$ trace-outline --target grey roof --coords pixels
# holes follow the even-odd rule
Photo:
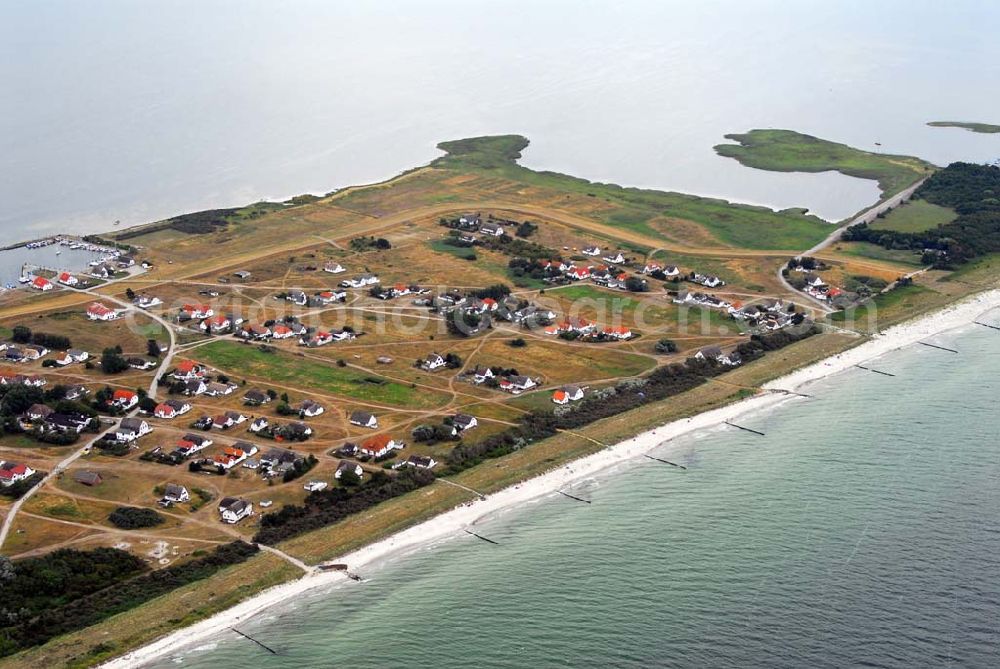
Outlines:
[[[467,414],[463,414],[459,413],[461,414],[456,414],[453,418],[453,424],[460,426],[466,426],[472,423],[476,419],[472,416]]]
[[[90,471],[79,471],[74,474],[74,479],[78,482],[91,485],[100,483],[101,479],[100,475],[98,473]]]
[[[226,497],[221,500],[219,505],[221,510],[223,509],[238,513],[244,510],[249,504],[246,500],[232,497]]]
[[[186,491],[186,487],[176,484],[170,483],[165,486],[164,497],[178,498],[183,495]]]
[[[716,358],[722,354],[721,348],[718,346],[711,346],[700,349],[699,353],[701,353],[704,357],[709,358]]]
[[[365,424],[371,421],[375,416],[369,412],[361,411],[353,411],[350,416],[350,422],[364,423]]]
[[[129,430],[138,431],[141,427],[144,422],[140,419],[134,418],[123,418],[118,429],[123,430]]]

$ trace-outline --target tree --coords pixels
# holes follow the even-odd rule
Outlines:
[[[151,357],[157,358],[161,355],[161,351],[160,347],[158,343],[155,339],[147,339],[147,354]]]
[[[151,509],[136,507],[117,507],[109,516],[109,520],[118,527],[124,529],[135,529],[151,527],[163,523],[164,519],[160,514]]]
[[[375,242],[375,247],[380,250],[387,250],[392,248],[391,243],[387,239],[383,238],[378,238]]]
[[[25,344],[30,342],[32,333],[29,327],[21,325],[17,325],[12,330],[12,340],[17,343]]]
[[[136,295],[133,289],[129,287],[130,288],[126,288],[126,295],[127,299],[131,301],[135,299]]]
[[[521,348],[527,346],[527,342],[522,338],[519,337],[512,340],[509,345],[515,348]]]
[[[277,392],[272,389],[268,389],[267,388],[266,393],[271,400],[273,400],[277,398]]]
[[[633,292],[644,292],[648,291],[648,285],[646,281],[636,276],[631,276],[626,279],[625,286],[628,291]]]
[[[152,413],[156,410],[157,403],[155,400],[147,396],[142,398],[139,402],[139,409],[147,413]]]
[[[361,479],[353,468],[342,470],[339,480],[342,486],[351,487],[355,487],[361,483]]]
[[[105,348],[102,353],[101,362],[102,371],[107,374],[115,374],[123,372],[129,368],[127,360],[122,356],[120,346],[112,348]]]
[[[656,352],[662,354],[670,354],[675,353],[679,350],[676,344],[672,339],[663,338],[665,339],[660,339],[654,347]]]

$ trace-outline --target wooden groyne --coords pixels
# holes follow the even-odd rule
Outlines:
[[[662,463],[666,464],[679,469],[686,470],[686,466],[681,465],[664,459],[655,457],[647,454],[643,454],[646,458]]]
[[[983,323],[978,321],[974,321],[975,324],[992,329],[1000,331],[1000,326],[991,325],[986,323]]]
[[[251,636],[240,631],[234,627],[230,627],[230,629],[245,638],[253,642],[264,649],[273,654],[277,655],[278,653],[273,649],[256,639]]]
[[[583,499],[567,493],[560,490],[556,491],[562,495],[568,498],[581,502],[588,504],[591,504],[591,500]]]
[[[927,342],[919,341],[917,343],[925,346],[944,351],[957,354],[958,352],[957,350],[937,345],[928,343]]]
[[[883,371],[863,366],[859,364],[854,366],[863,370],[872,372],[878,374],[891,377],[895,377],[895,374],[890,373]]]
[[[495,545],[499,545],[499,543],[491,539],[482,536],[478,534],[467,529],[463,530],[468,534],[469,534],[475,537],[484,541]]]
[[[727,420],[725,424],[732,427],[755,434],[761,436],[767,436],[763,432],[742,426],[738,425]]]

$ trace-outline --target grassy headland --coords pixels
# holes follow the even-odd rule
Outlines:
[[[940,121],[927,122],[928,126],[936,127],[957,128],[964,129],[972,132],[988,134],[1000,133],[1000,125],[974,122]]]
[[[813,172],[836,171],[848,176],[876,180],[884,198],[900,191],[934,171],[934,166],[920,159],[908,156],[874,153],[789,130],[756,129],[743,134],[729,134],[725,137],[738,143],[717,145],[713,147],[719,155],[736,159],[743,165],[763,170],[789,172]]]

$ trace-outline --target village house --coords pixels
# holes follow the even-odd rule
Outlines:
[[[521,375],[514,375],[505,377],[500,379],[499,384],[500,389],[515,395],[535,387],[537,385],[535,381],[529,377]]]
[[[347,442],[337,449],[334,453],[337,457],[344,458],[357,456],[360,450],[358,445],[351,442]]]
[[[352,425],[374,429],[378,428],[378,423],[377,419],[373,414],[363,411],[353,411],[349,417],[349,421]]]
[[[299,306],[306,306],[308,302],[308,295],[304,292],[300,290],[294,290],[287,293],[285,297],[286,301],[288,301]]]
[[[68,272],[63,272],[58,275],[57,281],[62,284],[70,287],[75,286],[79,283],[79,280],[74,276]]]
[[[34,289],[42,291],[47,291],[51,290],[55,287],[53,283],[44,277],[36,276],[32,281],[30,285]]]
[[[324,413],[324,407],[320,404],[310,399],[306,399],[299,403],[296,408],[300,416],[304,418],[309,417],[314,417]]]
[[[603,260],[611,264],[618,264],[625,263],[626,259],[623,254],[619,251],[614,255],[610,255],[603,257]]]
[[[311,348],[319,347],[330,343],[335,340],[332,332],[322,331],[318,331],[311,336],[301,338],[299,344],[306,347]]]
[[[468,414],[459,413],[452,417],[452,424],[458,431],[463,432],[478,426],[478,421],[476,417]]]
[[[188,380],[197,379],[203,377],[205,373],[205,368],[191,360],[181,360],[177,365],[170,375],[177,380]]]
[[[215,441],[205,436],[192,433],[187,433],[176,442],[177,451],[180,451],[183,457],[187,457],[212,445]]]
[[[206,396],[215,397],[227,396],[233,393],[238,387],[235,383],[231,382],[226,383],[218,382],[208,382],[206,386],[204,393]]]
[[[44,420],[46,429],[58,432],[74,432],[78,434],[91,423],[91,417],[78,413],[60,413],[56,412],[48,415]]]
[[[324,264],[323,271],[333,274],[337,274],[345,272],[347,270],[338,262],[333,261],[329,261]]]
[[[88,307],[86,311],[86,315],[89,320],[100,321],[108,321],[117,319],[120,315],[119,311],[108,307],[100,302],[93,302]]]
[[[301,464],[305,461],[303,457],[291,450],[282,448],[275,447],[268,450],[265,454],[260,457],[260,463],[267,468],[282,474],[289,469],[293,469],[297,464]],[[237,442],[238,445],[242,442]]]
[[[403,444],[396,441],[391,436],[384,434],[370,437],[362,441],[359,451],[360,455],[375,459],[381,458],[387,455],[394,450],[403,448]]]
[[[65,395],[65,399],[72,400],[77,400],[84,397],[90,393],[89,389],[82,385],[78,384],[74,384],[66,387]]]
[[[234,524],[253,514],[253,504],[249,501],[233,497],[226,497],[221,500],[219,507],[220,516],[222,521],[229,524]]]
[[[505,234],[505,230],[501,224],[493,222],[488,222],[481,225],[479,230],[482,234],[496,237],[500,237]]]
[[[139,399],[137,393],[123,389],[118,389],[113,392],[111,403],[115,406],[123,410],[129,410],[138,404]]]
[[[600,248],[596,246],[586,246],[581,251],[584,255],[593,256],[599,256],[601,252]]]
[[[379,277],[370,273],[365,273],[340,282],[342,287],[353,288],[362,288],[368,286],[374,285],[379,283]]]
[[[152,427],[143,419],[129,417],[122,419],[115,431],[115,438],[120,442],[132,442],[145,435],[152,432]]]
[[[265,340],[273,336],[271,329],[265,326],[256,324],[245,324],[239,331],[235,333],[235,336],[245,339],[252,340]]]
[[[56,358],[56,363],[61,366],[65,366],[74,363],[84,362],[89,359],[89,352],[79,349],[68,349]]]
[[[320,305],[327,305],[345,300],[347,293],[341,290],[327,290],[316,293],[312,299]]]
[[[142,370],[146,370],[156,366],[156,362],[147,358],[139,357],[128,357],[126,361],[130,369]]]
[[[433,371],[444,367],[446,364],[445,358],[437,353],[431,353],[423,360],[420,366],[423,369],[427,371]]]
[[[154,416],[158,418],[171,419],[184,414],[190,411],[192,407],[189,403],[181,400],[173,399],[169,399],[159,404],[154,408]]]
[[[252,421],[248,429],[250,432],[257,433],[269,427],[269,421],[265,417],[261,416],[252,420]]]
[[[411,455],[402,463],[406,466],[411,466],[420,469],[432,469],[438,462],[429,456]]]
[[[458,220],[459,226],[468,229],[478,229],[481,223],[481,220],[479,216],[475,214],[467,214],[461,216]]]
[[[692,273],[690,280],[701,285],[712,288],[724,286],[725,282],[717,276],[711,275],[705,275],[698,273]]]
[[[201,319],[208,318],[214,315],[214,310],[208,305],[186,304],[179,309],[178,319],[183,321],[188,320]]]
[[[564,272],[564,276],[573,280],[582,280],[586,279],[590,276],[590,272],[589,268],[585,268],[573,266]]]
[[[29,421],[40,421],[49,417],[55,410],[44,404],[37,403],[30,406],[22,415],[25,418]]]
[[[286,339],[296,336],[291,327],[284,324],[275,324],[270,332],[273,339]]]
[[[342,460],[339,464],[334,474],[334,478],[339,480],[345,472],[353,472],[359,479],[363,477],[364,470],[358,463],[345,460]]]
[[[308,492],[315,492],[323,490],[328,487],[328,483],[324,481],[316,480],[311,480],[306,483],[302,488]]]
[[[740,364],[741,359],[738,353],[734,352],[730,354],[725,354],[719,346],[711,346],[700,349],[694,356],[697,359],[705,361],[713,361],[726,366],[735,366]]]
[[[35,474],[35,470],[25,464],[17,463],[10,461],[0,461],[0,486],[8,487],[18,482],[26,479]]]
[[[218,314],[202,321],[199,326],[200,330],[213,334],[217,334],[225,332],[231,327],[232,323],[231,319],[227,316],[222,314]]]
[[[73,477],[75,481],[83,485],[86,485],[91,487],[99,485],[102,483],[102,476],[97,472],[82,470],[74,473]]]
[[[472,373],[472,379],[475,384],[480,384],[484,383],[495,376],[491,368],[481,366],[477,366]]]
[[[165,486],[163,497],[161,500],[161,504],[165,502],[169,505],[170,504],[186,502],[190,500],[190,495],[186,487],[177,484],[169,483]]]
[[[266,393],[258,389],[252,389],[247,391],[243,397],[244,403],[249,406],[259,406],[270,402],[272,398]]]
[[[571,401],[577,401],[583,399],[584,393],[580,387],[568,385],[554,391],[552,398],[553,402],[560,405],[566,404]]]
[[[141,294],[134,298],[133,303],[137,308],[146,309],[162,304],[162,300],[158,297]]]

